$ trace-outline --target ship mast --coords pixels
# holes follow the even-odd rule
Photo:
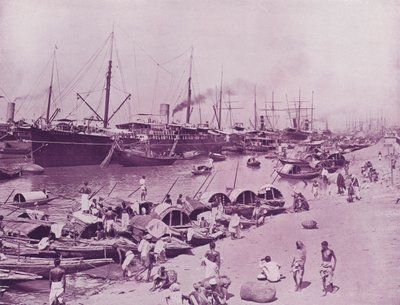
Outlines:
[[[223,80],[223,67],[222,65],[221,74],[221,79],[220,88],[219,105],[218,122],[218,129],[221,130],[222,124],[221,126],[222,118],[222,90]]]
[[[109,117],[108,119],[109,112],[110,94],[111,80],[112,60],[113,47],[114,31],[111,34],[111,44],[110,57],[109,61],[107,74],[106,79],[106,88],[105,105],[105,109],[103,123],[104,128],[106,128],[108,127]]]
[[[53,54],[52,71],[51,75],[51,79],[49,89],[48,101],[47,106],[46,119],[46,123],[49,124],[50,124],[50,113],[51,103],[52,91],[53,77],[54,73],[55,57],[56,49],[54,49]]]
[[[258,124],[257,111],[257,107],[256,94],[257,96],[256,89],[256,85],[254,88],[254,126],[256,131],[258,127]]]
[[[192,71],[193,53],[193,48],[192,46],[191,52],[190,63],[190,67],[188,83],[188,102],[186,118],[186,123],[190,123],[191,107],[191,85]]]

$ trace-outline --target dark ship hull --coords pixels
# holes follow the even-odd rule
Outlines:
[[[110,136],[102,135],[94,135],[55,130],[43,130],[33,127],[30,129],[30,133],[32,144],[32,155],[34,163],[44,167],[74,166],[91,165],[99,165],[105,158],[110,150],[113,141]]]
[[[288,141],[303,141],[307,139],[310,135],[310,133],[309,132],[296,129],[292,128],[288,128],[286,129],[285,129],[283,134],[282,135],[282,139]]]

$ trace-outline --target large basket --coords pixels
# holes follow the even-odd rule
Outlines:
[[[309,220],[307,221],[303,221],[302,224],[303,228],[308,229],[317,229],[317,222],[313,220]]]

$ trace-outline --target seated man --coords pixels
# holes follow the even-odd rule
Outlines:
[[[168,277],[167,272],[164,266],[162,266],[158,269],[157,276],[154,280],[153,287],[149,289],[151,290],[149,291],[154,291],[158,289],[160,291],[166,288],[168,288]]]
[[[261,260],[260,265],[261,270],[262,270],[261,274],[256,277],[260,280],[265,280],[265,279],[271,282],[276,282],[280,281],[281,278],[280,267],[276,262],[271,261],[271,257],[270,256],[266,256],[265,258]]]

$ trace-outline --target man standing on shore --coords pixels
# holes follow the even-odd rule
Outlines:
[[[322,262],[321,267],[320,274],[322,278],[323,290],[323,296],[325,296],[329,292],[335,293],[339,288],[339,287],[333,285],[333,277],[337,261],[334,251],[328,248],[328,242],[324,240],[321,244],[322,250],[321,248]]]
[[[61,262],[60,258],[56,258],[55,257],[54,262],[55,267],[54,268],[50,270],[49,277],[50,290],[49,299],[49,304],[52,305],[58,305],[65,304],[63,298],[65,291],[66,284],[65,271],[64,269],[59,266]]]
[[[211,242],[209,245],[210,249],[206,252],[203,262],[205,265],[206,270],[205,274],[205,278],[216,277],[220,276],[219,275],[220,266],[221,262],[220,257],[220,253],[214,249],[216,246],[214,242]]]

